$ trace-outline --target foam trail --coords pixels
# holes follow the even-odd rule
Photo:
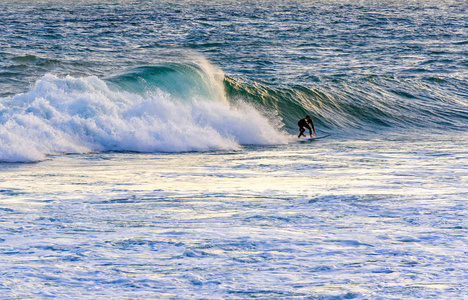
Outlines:
[[[232,105],[225,101],[217,101],[196,96],[190,99],[176,99],[171,95],[158,89],[144,95],[110,89],[106,82],[96,77],[76,78],[71,77],[59,78],[53,75],[45,75],[30,92],[12,97],[1,99],[0,114],[0,161],[13,162],[24,162],[44,160],[48,155],[64,153],[83,153],[92,151],[180,152],[231,149],[239,149],[242,144],[273,144],[286,143],[289,138],[269,123],[268,118],[248,104],[240,102]]]

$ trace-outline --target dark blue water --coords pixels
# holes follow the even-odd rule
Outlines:
[[[1,44],[0,95],[11,96],[30,90],[33,84],[45,74],[84,76],[97,76],[104,80],[141,66],[157,66],[167,63],[197,63],[200,56],[221,68],[229,80],[228,86],[235,85],[233,94],[278,108],[287,128],[294,128],[296,119],[306,113],[312,113],[323,126],[363,128],[374,125],[393,126],[401,124],[408,126],[422,125],[447,129],[466,129],[467,32],[467,6],[465,1],[450,1],[439,3],[435,1],[415,2],[390,1],[380,2],[367,1],[360,4],[349,1],[290,1],[279,4],[268,1],[235,3],[219,1],[210,2],[190,1],[179,3],[149,1],[100,3],[95,1],[65,4],[52,1],[19,1],[2,5]],[[131,90],[142,89],[137,83]],[[151,89],[160,88],[156,83]]]

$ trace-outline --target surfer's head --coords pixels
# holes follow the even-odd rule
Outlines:
[[[311,119],[312,118],[308,115],[307,114],[305,118],[307,119]]]

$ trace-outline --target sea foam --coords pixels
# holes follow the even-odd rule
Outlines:
[[[220,93],[216,91],[209,97],[194,94],[190,97],[185,95],[184,100],[156,87],[150,92],[136,93],[114,88],[107,82],[96,77],[75,78],[70,76],[62,78],[49,74],[40,79],[30,92],[0,99],[0,161],[13,162],[27,162],[44,160],[49,155],[64,153],[83,153],[93,151],[179,152],[239,149],[244,144],[278,144],[287,142],[288,136],[275,126],[266,115],[249,104],[239,101],[232,103],[220,98]]]

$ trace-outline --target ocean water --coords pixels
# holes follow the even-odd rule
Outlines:
[[[188,0],[94,1],[17,0],[0,3],[0,299],[468,299],[468,2],[459,0],[435,1],[364,0],[266,1]],[[314,141],[298,140],[297,121],[310,113],[318,135],[331,135]]]

